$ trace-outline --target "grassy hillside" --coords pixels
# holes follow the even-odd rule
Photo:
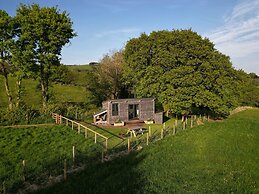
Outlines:
[[[53,84],[50,88],[50,93],[52,94],[51,101],[54,102],[83,102],[86,100],[87,92],[84,87],[80,86],[63,85],[57,84]],[[39,87],[38,86],[38,82],[34,80],[30,79],[27,79],[23,80],[23,85],[22,100],[28,105],[33,106],[37,108],[41,107],[41,91]],[[0,109],[3,108],[7,108],[8,104],[3,81],[3,76],[0,76]],[[10,77],[9,81],[10,87],[11,92],[14,94],[15,90],[15,79],[11,77]]]
[[[212,122],[205,125],[196,127],[190,130],[182,131],[175,136],[170,136],[143,149],[139,153],[134,152],[127,156],[102,164],[91,165],[84,171],[72,177],[66,182],[58,184],[53,187],[43,190],[37,193],[233,193],[259,193],[259,109],[254,109],[238,113],[221,122]]]
[[[22,180],[22,175],[25,174],[26,180],[34,182],[41,182],[47,179],[51,175],[58,175],[63,173],[64,165],[64,159],[67,159],[68,168],[71,168],[72,158],[72,146],[76,145],[76,163],[89,161],[88,160],[97,154],[99,158],[101,158],[100,149],[92,140],[86,140],[83,135],[79,135],[70,129],[64,126],[53,126],[51,127],[41,127],[19,128],[0,128],[0,184],[0,193],[2,193],[2,182],[4,181],[9,192],[14,191],[21,186]],[[22,165],[22,160],[25,160],[26,164],[25,172],[23,174]]]
[[[87,75],[88,77],[89,71],[94,67],[90,65],[67,65],[66,68],[67,66],[72,75],[73,79],[72,83],[75,85],[83,86],[87,85],[86,80]]]

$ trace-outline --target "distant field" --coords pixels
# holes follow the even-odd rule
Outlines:
[[[50,127],[40,127],[18,128],[0,128],[0,184],[0,192],[1,194],[2,184],[4,180],[8,190],[14,192],[15,188],[19,188],[22,181],[23,170],[22,169],[22,160],[25,160],[26,164],[25,175],[27,180],[37,182],[41,182],[43,181],[39,178],[44,175],[47,180],[49,175],[55,176],[63,173],[64,165],[64,159],[67,159],[68,167],[71,167],[72,159],[72,146],[76,145],[76,162],[84,161],[84,163],[97,153],[100,153],[100,149],[97,145],[93,143],[93,140],[86,140],[83,135],[79,135],[74,131],[64,126],[54,126]],[[101,158],[101,154],[99,154],[99,158]]]
[[[67,85],[53,84],[50,88],[50,93],[53,94],[52,97],[51,101],[54,102],[84,102],[87,97],[87,92],[84,86],[73,86]],[[41,107],[41,91],[39,87],[38,89],[38,82],[34,80],[30,79],[27,79],[23,80],[23,84],[22,100],[28,105],[33,106],[37,108]],[[0,76],[0,109],[3,108],[7,108],[8,104],[3,81],[3,76]],[[9,79],[10,89],[13,94],[15,91],[15,79],[11,77]]]
[[[210,123],[179,132],[176,136],[170,136],[149,146],[145,147],[139,152],[133,152],[127,156],[102,164],[94,164],[89,166],[85,171],[70,177],[68,181],[58,184],[53,187],[37,192],[38,193],[243,193],[259,193],[259,109],[252,109],[232,115],[227,119],[223,121]]]
[[[92,66],[87,64],[83,65],[65,65],[71,70],[82,71],[91,70],[92,68]]]
[[[89,65],[67,65],[68,69],[70,70],[72,74],[74,79],[73,83],[76,85],[82,86],[86,86],[87,85],[86,80],[87,76],[89,75],[89,71],[92,70],[93,66]]]

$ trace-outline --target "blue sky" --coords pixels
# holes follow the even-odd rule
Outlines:
[[[259,0],[72,0],[0,0],[0,9],[5,9],[11,16],[15,15],[16,8],[22,3],[28,4],[33,3],[37,3],[43,6],[58,6],[61,11],[66,10],[74,23],[73,27],[78,34],[78,36],[71,40],[71,44],[65,46],[62,52],[62,62],[66,64],[85,64],[94,61],[99,61],[105,54],[122,48],[130,38],[137,37],[143,32],[148,33],[152,31],[163,30],[182,29],[191,28],[204,37],[208,37],[211,41],[215,43],[216,48],[223,53],[230,56],[234,67],[237,69],[242,69],[248,72],[256,72],[259,76]]]

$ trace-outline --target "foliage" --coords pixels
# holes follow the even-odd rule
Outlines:
[[[74,81],[75,77],[66,65],[61,64],[61,65],[53,69],[53,72],[50,78],[51,81],[54,82],[64,84],[72,84]]]
[[[17,9],[17,13],[15,18],[19,26],[20,33],[19,37],[19,41],[23,43],[25,42],[28,46],[21,49],[24,51],[33,52],[33,58],[30,58],[34,65],[35,66],[34,71],[35,74],[40,80],[42,92],[43,107],[46,107],[49,98],[48,93],[49,82],[53,67],[58,66],[59,64],[62,47],[69,42],[70,39],[77,35],[73,31],[72,27],[72,23],[67,13],[65,12],[61,12],[55,7],[47,8],[49,7],[41,7],[36,4],[28,5],[28,6],[21,4],[19,8]]]
[[[47,121],[51,122],[50,115],[49,113],[48,115],[40,113],[40,111],[36,109],[31,107],[27,107],[26,105],[22,105],[19,107],[15,107],[11,110],[3,111],[1,111],[0,116],[0,124],[3,125],[25,124],[38,123],[44,123]]]
[[[259,110],[254,109],[242,112],[234,115],[222,122],[213,122],[187,130],[183,131],[175,136],[171,136],[144,148],[139,152],[134,152],[130,154],[102,164],[98,164],[90,165],[82,172],[72,176],[65,182],[60,183],[52,187],[44,189],[35,193],[80,193],[84,192],[93,193],[107,193],[107,191],[114,193],[232,193],[258,193],[259,189],[258,181],[258,164],[259,160],[258,156],[259,152],[257,148],[259,143]]]
[[[102,101],[108,99],[115,99],[123,97],[123,95],[127,94],[127,92],[123,84],[122,77],[122,66],[124,62],[123,53],[122,51],[117,51],[119,52],[114,52],[109,55],[105,55],[101,61],[98,65],[93,66],[92,70],[87,79],[87,83],[90,83],[87,87],[88,90],[92,92],[96,104],[101,104]]]
[[[34,80],[30,79],[24,79],[23,83],[23,87],[21,95],[22,102],[20,108],[16,107],[13,108],[13,111],[6,110],[8,105],[6,96],[2,87],[0,93],[0,125],[22,124],[33,123],[45,123],[50,122],[51,112],[59,112],[66,116],[79,120],[87,120],[92,119],[93,112],[97,109],[95,105],[93,105],[87,96],[90,95],[85,89],[84,87],[80,86],[53,84],[50,89],[51,94],[52,92],[52,97],[49,103],[48,108],[42,109],[41,106],[41,96],[40,89],[37,88],[38,82]],[[9,80],[10,84],[10,88],[11,92],[15,90],[15,78],[11,76]],[[26,116],[30,111],[38,113],[28,119]],[[1,86],[4,80],[2,76],[0,76],[0,84]]]
[[[124,78],[126,83],[135,89],[138,97],[156,97],[159,102],[163,104],[164,108],[178,114],[203,113],[204,111],[223,116],[227,115],[230,109],[238,105],[238,99],[240,95],[239,87],[242,82],[238,72],[234,70],[228,57],[216,50],[210,40],[202,37],[191,30],[175,30],[171,31],[163,31],[153,32],[149,35],[143,34],[138,38],[134,38],[129,40],[125,48],[125,55]]]

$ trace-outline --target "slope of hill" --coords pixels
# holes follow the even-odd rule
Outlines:
[[[20,193],[16,190],[23,186],[22,176],[25,175],[27,181],[34,182],[42,182],[47,179],[49,175],[57,175],[62,174],[64,158],[67,160],[67,167],[71,168],[73,162],[72,159],[72,145],[76,146],[76,151],[77,157],[76,163],[85,162],[96,156],[100,159],[100,147],[91,140],[89,139],[85,140],[84,136],[78,134],[65,126],[60,125],[58,126],[48,126],[20,128],[0,128],[0,170],[0,193],[4,193],[2,189],[3,182],[4,180],[8,193]],[[24,159],[26,162],[26,171],[23,171],[21,163]]]
[[[86,80],[87,75],[88,77],[89,71],[94,67],[90,65],[66,65],[71,73],[72,78],[73,76],[73,80],[72,82],[74,85],[83,86],[87,85]]]
[[[69,180],[37,193],[214,193],[259,193],[259,111],[258,109],[252,109],[232,115],[227,119],[221,122],[212,122],[205,125],[196,127],[191,130],[182,131],[175,136],[171,136],[142,149],[139,153],[134,152],[125,157],[120,158],[103,164],[91,165],[84,171],[74,176],[69,177]]]
[[[82,86],[64,85],[57,84],[53,84],[50,88],[51,96],[51,101],[56,102],[56,101],[61,102],[84,102],[86,98],[87,94],[87,93],[86,89]],[[38,85],[38,82],[34,80],[30,79],[24,79],[23,82],[22,100],[28,105],[38,108],[41,107],[41,91]],[[3,76],[0,76],[0,109],[3,108],[7,108],[8,104],[7,98],[5,92],[3,80]],[[15,79],[11,77],[10,76],[9,81],[10,89],[13,94],[15,91]]]

